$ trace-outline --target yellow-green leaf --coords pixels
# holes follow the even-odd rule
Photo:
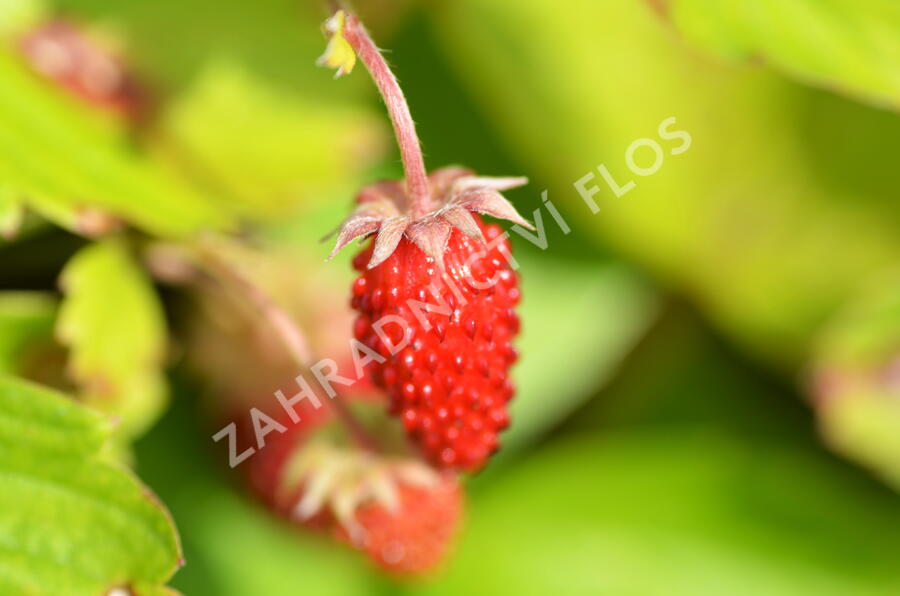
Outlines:
[[[235,201],[235,210],[252,219],[273,218],[295,210],[301,203],[324,200],[339,188],[344,195],[353,192],[362,172],[384,154],[386,130],[377,118],[357,105],[330,102],[276,86],[236,62],[218,60],[208,65],[189,89],[168,108],[160,124],[163,131],[158,146],[160,158],[188,155],[192,167]]]
[[[99,210],[124,220],[151,233],[167,237],[187,235],[206,228],[221,228],[230,224],[231,217],[223,210],[224,206],[197,192],[140,155],[119,128],[100,118],[86,107],[31,72],[20,58],[8,50],[0,50],[0,158],[0,187],[7,193],[13,191],[33,209],[60,226],[79,231],[84,213]]]
[[[855,481],[839,464],[812,450],[769,437],[759,442],[718,434],[707,429],[672,425],[668,431],[632,429],[598,436],[560,438],[504,474],[473,486],[469,522],[454,558],[441,578],[416,593],[434,596],[467,593],[475,584],[481,594],[545,595],[549,593],[646,596],[752,596],[769,595],[886,596],[900,591],[900,574],[894,554],[900,545],[897,498],[889,492],[873,490],[870,484]]]
[[[167,393],[164,375],[161,368],[166,346],[166,327],[163,312],[152,284],[119,239],[108,239],[88,246],[74,256],[63,271],[61,283],[65,292],[57,326],[57,337],[71,349],[68,367],[71,378],[79,385],[85,402],[119,419],[119,434],[127,438],[138,435],[157,419],[165,405]]]
[[[900,277],[894,272],[866,288],[828,323],[815,346],[812,359],[814,402],[824,437],[835,449],[872,470],[900,490],[900,398],[897,373],[900,355]]]
[[[708,50],[728,59],[743,60],[762,58],[777,68],[803,81],[844,92],[875,103],[900,109],[900,4],[893,0],[757,0],[750,2],[735,0],[668,0],[668,13],[675,25],[687,38]]]
[[[869,108],[796,83],[769,68],[716,64],[675,37],[647,3],[604,0],[574,0],[563,11],[554,0],[460,0],[435,6],[433,20],[447,55],[516,156],[543,180],[577,233],[614,247],[696,303],[714,321],[760,357],[784,367],[802,364],[817,326],[852,292],[864,276],[895,265],[900,257],[896,199],[897,173],[891,162],[900,147],[900,121],[895,113]],[[628,166],[628,150],[635,143],[659,144],[663,158],[659,170],[651,175],[635,173]],[[585,177],[599,211],[593,214],[574,184]],[[631,190],[619,197],[598,167],[604,166],[619,187],[634,182]],[[671,134],[677,130],[691,135],[689,148]],[[635,158],[646,167],[650,152],[644,145]]]
[[[15,193],[8,188],[0,187],[0,239],[9,239],[15,236],[22,222],[24,211],[24,206],[22,201],[17,197]]]

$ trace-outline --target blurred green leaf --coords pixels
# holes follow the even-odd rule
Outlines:
[[[379,121],[357,107],[318,100],[305,95],[280,89],[235,63],[219,61],[207,66],[189,89],[175,100],[163,117],[161,146],[163,158],[168,153],[189,161],[191,168],[239,201],[243,214],[251,218],[285,214],[304,201],[320,200],[339,188],[349,195],[361,171],[380,158],[383,151],[383,131]]]
[[[42,0],[0,0],[0,38],[12,38],[33,27],[47,17],[48,8],[47,3]]]
[[[56,311],[56,301],[48,294],[36,292],[1,292],[0,297],[0,374],[17,372],[23,356],[29,347],[51,338]]]
[[[468,527],[448,573],[419,594],[461,594],[477,585],[479,593],[622,595],[782,595],[887,596],[900,590],[900,575],[894,555],[900,544],[900,499],[821,455],[780,443],[749,443],[701,430],[657,430],[614,434],[601,439],[583,437],[548,446],[532,458],[475,488]]]
[[[900,355],[900,274],[893,272],[873,280],[824,327],[817,346],[819,364],[826,367],[852,367],[857,369],[874,368],[888,363]]]
[[[622,359],[634,346],[655,319],[658,304],[651,291],[626,267],[613,265],[580,264],[527,255],[521,261],[523,301],[520,314],[523,322],[522,335],[516,346],[522,357],[512,372],[519,390],[510,410],[514,422],[503,436],[504,453],[535,440],[565,418],[579,405],[594,395],[598,388],[607,382]]]
[[[252,3],[239,0],[192,0],[189,4],[178,0],[159,0],[152,2],[111,2],[107,0],[58,0],[54,3],[61,9],[94,23],[101,23],[120,32],[127,41],[127,55],[139,74],[165,92],[176,91],[187,85],[210,64],[222,60],[238,64],[268,81],[311,96],[337,101],[344,100],[363,89],[371,90],[371,83],[364,77],[355,77],[336,85],[330,72],[315,66],[315,61],[324,49],[324,40],[319,27],[327,16],[327,8],[317,2],[297,2],[293,0],[258,0]]]
[[[825,438],[838,451],[872,469],[896,488],[900,489],[900,408],[900,275],[893,273],[872,284],[833,318],[823,331],[815,348],[813,360],[815,404]]]
[[[103,461],[97,455],[110,433],[104,418],[52,391],[5,376],[0,377],[0,496],[0,589],[3,594],[27,594],[37,596],[99,596],[114,587],[130,587],[140,596],[163,594],[159,586],[168,580],[178,564],[180,553],[177,536],[167,512],[127,470]]]
[[[845,92],[873,103],[900,109],[900,5],[892,0],[762,0],[751,2],[735,0],[666,0],[666,12],[676,26],[689,39],[705,49],[730,60],[750,60],[762,58],[777,68],[802,81]]]
[[[664,24],[646,3],[578,0],[562,9],[556,1],[461,0],[431,7],[432,21],[448,57],[512,149],[550,184],[549,194],[562,207],[575,232],[608,242],[700,305],[719,325],[766,360],[783,367],[802,364],[818,326],[854,291],[863,276],[900,262],[900,204],[891,198],[900,179],[890,157],[900,151],[900,120],[895,113],[866,108],[822,91],[799,86],[767,69],[725,66],[704,60],[667,32]],[[639,138],[658,142],[664,159],[658,172],[646,177],[631,173],[626,164],[626,149]],[[660,123],[675,116],[669,131],[685,131],[693,137],[689,150],[673,155],[683,141],[660,136]],[[634,180],[635,189],[618,198],[597,171],[603,163],[620,186]],[[585,186],[598,188],[594,215],[574,187],[575,182],[592,174]],[[634,157],[641,164],[649,163],[651,152],[644,147]]]
[[[24,205],[22,201],[12,192],[8,189],[2,189],[0,192],[0,239],[8,239],[15,236],[22,222]]]
[[[166,403],[167,391],[162,365],[167,340],[166,322],[154,287],[120,240],[113,238],[89,245],[76,254],[63,271],[61,281],[65,294],[57,325],[57,337],[71,349],[68,367],[70,376],[79,384],[85,402],[119,419],[118,433],[124,437],[132,437],[141,433],[159,417]]]
[[[0,194],[22,201],[48,219],[71,230],[82,231],[86,210],[97,209],[121,218],[148,232],[163,236],[182,236],[207,228],[221,228],[229,224],[231,219],[224,206],[200,195],[137,154],[118,128],[30,72],[22,61],[6,49],[0,51],[0,86],[5,90],[0,96]]]
[[[840,394],[824,396],[817,408],[825,438],[835,450],[871,469],[896,489],[900,491],[900,433],[896,432],[900,424],[900,404],[896,388],[889,389],[873,384],[852,385],[843,389]]]

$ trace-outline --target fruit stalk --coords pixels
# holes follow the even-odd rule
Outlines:
[[[293,363],[301,368],[308,369],[314,364],[314,358],[305,335],[293,319],[261,288],[232,265],[218,255],[214,249],[198,243],[198,253],[207,268],[221,279],[226,280],[239,290],[269,324],[283,344]],[[352,437],[363,449],[373,452],[377,451],[377,443],[369,435],[340,397],[324,400],[329,404]]]
[[[389,413],[401,417],[407,433],[434,467],[474,472],[480,469],[499,446],[498,434],[509,425],[507,405],[516,391],[508,373],[517,356],[512,343],[520,328],[515,310],[520,295],[506,235],[496,224],[483,224],[482,213],[532,228],[500,193],[528,182],[522,177],[484,177],[462,167],[441,168],[426,177],[420,148],[406,102],[394,76],[356,16],[339,8],[323,25],[329,43],[318,64],[336,69],[338,77],[352,71],[358,58],[366,65],[383,95],[391,115],[407,171],[406,181],[382,180],[364,188],[357,196],[356,206],[340,227],[331,257],[355,239],[368,239],[368,245],[353,261],[360,275],[354,283],[352,306],[359,313],[353,328],[356,339],[387,358],[373,366],[370,379],[390,396]],[[410,344],[399,356],[382,340],[374,325],[386,315],[400,317],[407,325]],[[449,307],[448,317],[423,322],[414,312],[414,305],[426,300],[429,294],[441,304]],[[491,279],[487,285],[472,282]]]
[[[412,218],[420,217],[429,211],[431,202],[428,179],[420,144],[413,119],[403,92],[395,76],[372,39],[356,15],[352,12],[344,11],[345,17],[343,36],[353,49],[370,74],[383,98],[391,119],[403,162]]]

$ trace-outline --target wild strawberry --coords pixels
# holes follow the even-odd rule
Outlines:
[[[284,409],[266,408],[276,422],[286,430],[267,434],[265,447],[258,450],[244,466],[249,487],[262,501],[283,515],[292,505],[284,499],[283,488],[285,470],[291,460],[302,446],[313,441],[320,435],[326,436],[336,445],[344,443],[349,447],[356,438],[347,435],[347,431],[335,408],[329,405],[327,396],[320,395],[321,407],[317,408],[307,401],[295,405],[293,409],[298,418],[294,421]],[[382,431],[379,418],[383,417],[384,395],[364,378],[349,387],[339,387],[337,399],[347,407],[352,409],[353,416],[364,418],[370,427],[366,431],[377,431],[382,444],[376,446],[387,450],[396,442],[396,437]],[[255,431],[246,410],[246,400],[237,400],[241,403],[228,420],[236,420],[239,424],[239,435],[246,443],[238,446],[240,451],[253,445],[248,437],[253,437]],[[258,396],[250,400],[260,405],[266,405]],[[272,397],[268,394],[268,405],[272,406]]]
[[[462,492],[456,480],[449,476],[443,476],[431,486],[399,485],[396,506],[391,508],[380,502],[371,502],[359,508],[356,513],[356,521],[362,530],[363,538],[360,545],[379,566],[393,573],[403,575],[424,573],[434,569],[444,558],[451,544],[462,514],[463,504]],[[338,538],[353,543],[344,526],[338,526],[336,532]]]
[[[263,496],[276,512],[307,528],[326,532],[338,540],[365,551],[383,569],[401,575],[426,573],[436,567],[448,552],[461,520],[463,493],[456,479],[450,474],[436,472],[419,461],[402,457],[390,457],[362,450],[354,446],[337,446],[328,434],[303,437],[295,436],[289,441],[284,441],[272,452],[261,451],[254,466],[261,475],[256,475],[254,487],[267,491]]]
[[[444,205],[416,222],[400,215],[403,187],[396,183],[381,183],[361,193],[359,211],[347,221],[337,243],[339,248],[361,230],[356,226],[361,219],[377,228],[375,236],[353,262],[362,274],[353,285],[352,305],[359,313],[354,327],[355,337],[386,358],[373,364],[372,379],[391,395],[390,412],[400,416],[406,429],[434,465],[472,471],[481,467],[498,446],[497,434],[509,424],[507,405],[514,392],[507,370],[517,357],[512,345],[520,324],[514,309],[519,301],[518,279],[511,267],[510,245],[497,225],[487,225],[466,210],[476,203],[483,210],[499,202],[495,188],[516,184],[518,180],[479,179],[458,168],[448,168],[431,175],[432,191]],[[392,328],[394,338],[387,337],[388,325],[379,326],[389,315],[403,318],[406,337],[398,326]],[[396,247],[384,247],[386,242],[396,242]],[[519,219],[514,212],[502,214]],[[457,221],[467,233],[454,226]]]
[[[515,392],[507,373],[516,356],[511,344],[520,326],[514,309],[520,299],[516,276],[512,269],[509,243],[496,225],[486,226],[474,212],[510,220],[522,226],[531,227],[498,192],[524,184],[525,178],[484,178],[457,167],[439,169],[427,177],[415,129],[399,84],[355,15],[339,10],[324,27],[331,38],[322,63],[338,69],[338,76],[352,71],[357,55],[372,74],[391,115],[404,164],[407,180],[380,182],[366,188],[357,197],[358,206],[341,227],[333,255],[354,239],[374,236],[353,264],[363,275],[354,283],[352,304],[359,314],[353,331],[358,339],[384,356],[374,365],[373,380],[391,395],[391,412],[400,415],[409,434],[421,447],[423,452],[435,466],[476,471],[498,447],[497,434],[508,425],[507,403]],[[386,323],[400,319],[404,328],[400,338],[385,337]]]
[[[244,464],[249,487],[273,512],[308,529],[319,531],[366,552],[379,567],[398,575],[421,574],[432,570],[448,552],[461,520],[463,492],[453,474],[438,472],[417,459],[413,459],[405,448],[395,424],[390,424],[382,406],[385,397],[364,380],[341,390],[339,397],[365,424],[366,431],[378,438],[377,450],[362,449],[348,433],[330,406],[316,409],[304,403],[296,410],[300,417],[295,423],[285,414],[275,418],[287,431],[268,435],[266,445]],[[252,431],[246,423],[241,436],[248,436]]]

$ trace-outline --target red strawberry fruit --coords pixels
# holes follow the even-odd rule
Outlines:
[[[452,473],[438,473],[419,460],[397,455],[390,456],[363,450],[353,445],[342,445],[327,433],[298,432],[263,450],[252,461],[251,484],[275,512],[307,528],[326,532],[338,540],[365,551],[378,566],[397,575],[416,575],[431,572],[443,560],[450,549],[460,523],[463,505],[463,491]]]
[[[356,520],[362,529],[364,538],[358,543],[380,567],[398,575],[414,575],[433,570],[444,558],[456,532],[463,505],[462,490],[452,477],[444,476],[434,486],[420,487],[403,484],[399,485],[397,506],[392,510],[381,503],[373,502],[360,507],[356,513]],[[336,533],[339,539],[353,542],[343,525],[337,526]]]
[[[401,215],[402,185],[381,183],[362,192],[358,212],[347,221],[338,243],[339,247],[360,231],[356,225],[363,217],[368,225],[377,225],[376,234],[353,262],[361,274],[353,286],[352,306],[359,312],[354,331],[358,339],[384,356],[385,361],[374,363],[373,380],[390,394],[390,411],[400,416],[407,430],[433,465],[473,471],[481,467],[498,445],[497,435],[508,425],[507,403],[515,393],[507,371],[517,356],[511,344],[520,326],[515,310],[519,300],[518,277],[512,269],[509,244],[497,225],[487,225],[466,209],[473,208],[518,219],[514,211],[500,212],[494,205],[508,206],[494,189],[514,184],[519,180],[479,179],[458,168],[438,170],[430,179],[433,196],[441,196],[441,207],[415,222]],[[392,327],[396,342],[378,335],[376,325],[388,315],[401,317],[405,324]],[[386,242],[396,242],[396,246],[384,248]],[[397,232],[405,223],[408,229]]]
[[[434,570],[446,556],[460,525],[464,499],[462,489],[453,473],[438,472],[410,454],[389,436],[379,433],[378,450],[363,449],[345,433],[333,409],[308,407],[299,412],[300,420],[293,423],[286,414],[278,420],[288,431],[269,435],[265,448],[258,451],[246,464],[247,480],[252,491],[276,513],[307,529],[319,531],[365,552],[379,567],[399,576],[426,574]],[[341,392],[340,398],[367,419],[370,431],[385,427],[382,408],[375,409],[384,398],[364,382]]]
[[[370,72],[384,98],[393,123],[407,179],[375,183],[358,194],[358,206],[341,227],[333,254],[355,239],[373,236],[353,264],[362,274],[354,283],[352,304],[359,314],[354,327],[355,337],[384,357],[373,365],[373,381],[390,393],[392,414],[400,415],[408,432],[430,462],[439,467],[471,471],[478,470],[498,447],[498,433],[510,423],[506,405],[515,393],[507,372],[517,356],[511,344],[520,327],[515,308],[519,301],[518,281],[512,266],[509,243],[497,225],[484,225],[478,214],[486,214],[531,227],[499,192],[525,184],[525,178],[487,178],[458,167],[443,168],[427,176],[416,132],[405,99],[392,72],[355,15],[339,10],[324,26],[331,39],[321,63],[338,69],[339,76],[352,70],[358,56]],[[386,334],[388,322],[398,331],[393,338]]]

